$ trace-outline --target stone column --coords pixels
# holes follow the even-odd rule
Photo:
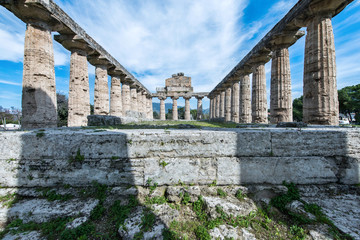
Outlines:
[[[148,106],[148,114],[147,118],[149,119],[153,119],[153,111],[152,96],[150,95],[147,96]]]
[[[303,99],[303,121],[310,124],[333,125],[339,125],[339,108],[336,75],[336,70],[335,51],[334,38],[331,20],[329,16],[319,14],[307,22],[307,33],[305,45]]]
[[[197,98],[197,120],[202,120],[203,118],[203,114],[202,99],[204,98],[199,96],[195,98]],[[210,101],[210,110],[211,108],[211,99]]]
[[[272,55],[271,76],[271,83],[270,106],[270,122],[274,124],[281,122],[293,122],[292,113],[291,85],[289,52],[287,47],[282,47],[274,50]]]
[[[137,87],[135,85],[131,85],[133,86],[130,86],[131,100],[131,111],[138,112],[138,108],[137,93]]]
[[[232,83],[232,92],[231,109],[231,121],[236,122],[234,123],[239,123],[239,87],[239,82],[240,81],[236,80]]]
[[[224,113],[225,120],[226,122],[230,122],[231,120],[231,105],[232,91],[231,86],[226,86],[225,95],[225,115]]]
[[[118,73],[110,73],[111,79],[110,99],[110,115],[112,116],[116,116],[118,117],[123,116],[122,102],[121,78],[122,80],[125,76]]]
[[[240,78],[240,97],[239,116],[240,114],[239,122],[242,123],[250,123],[252,122],[251,111],[251,99],[250,82],[250,78],[248,74],[246,75],[242,75]]]
[[[22,112],[23,116],[22,121],[22,129],[28,129],[34,128],[57,127],[57,111],[56,90],[54,64],[54,55],[51,30],[46,24],[27,24],[27,27],[25,35],[24,58],[23,65],[23,78],[22,101]]]
[[[126,76],[122,82],[122,102],[123,116],[126,116],[128,111],[132,110],[131,109],[131,100],[130,85],[131,85],[133,81],[129,78],[127,77]]]
[[[189,121],[191,119],[190,108],[190,101],[189,101],[191,97],[184,97],[185,101],[185,120]]]
[[[212,119],[212,97],[211,99],[208,95],[209,101],[209,119]]]
[[[218,117],[222,118],[225,118],[225,91],[227,90],[222,90],[220,94],[220,113],[219,111],[220,116]]]
[[[143,105],[143,109],[144,117],[147,118],[148,114],[148,110],[149,104],[147,98],[147,92],[144,90],[142,93]]]
[[[172,97],[173,103],[173,108],[172,119],[174,120],[178,120],[178,112],[177,101],[178,97]]]
[[[217,94],[216,99],[215,111],[216,110],[215,116],[216,118],[220,118],[220,97],[221,99],[220,94],[221,93]]]
[[[266,88],[265,63],[254,63],[253,68],[252,91],[252,122],[255,123],[268,123],[268,118]]]
[[[94,114],[97,115],[108,115],[109,113],[109,94],[108,81],[108,77],[107,66],[105,65],[96,65],[95,73],[95,77],[94,98]]]
[[[166,120],[165,105],[165,98],[161,97],[159,97],[160,103],[160,120]]]
[[[68,113],[68,127],[79,126],[87,126],[87,116],[90,115],[90,102],[89,87],[88,70],[87,55],[84,50],[76,49],[72,49],[71,55],[70,66],[70,77],[69,90]]]
[[[142,92],[143,90],[139,88],[137,90],[137,99],[138,111],[139,113],[143,112],[143,105]]]

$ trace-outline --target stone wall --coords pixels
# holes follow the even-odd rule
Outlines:
[[[93,181],[114,186],[129,185],[145,185],[149,178],[161,185],[175,185],[180,181],[186,184],[211,184],[215,179],[219,185],[243,184],[280,184],[284,181],[290,181],[299,184],[318,184],[333,183],[356,184],[360,182],[360,129],[317,129],[313,128],[297,129],[282,129],[266,128],[258,129],[182,130],[169,129],[163,130],[111,130],[75,128],[71,129],[19,132],[0,132],[0,165],[0,186],[5,187],[51,187],[68,184],[75,186],[88,186]]]

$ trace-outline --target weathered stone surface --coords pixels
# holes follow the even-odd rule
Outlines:
[[[178,97],[172,97],[173,102],[172,113],[172,120],[178,120],[178,112],[177,101]]]
[[[221,97],[219,92],[216,96],[215,111],[215,118],[220,118],[221,114],[220,116],[220,107],[221,109],[220,99]]]
[[[54,62],[54,53],[51,32],[50,28],[44,23],[38,24],[27,24],[25,38],[23,72],[22,106],[22,128],[26,129],[50,127],[57,127],[57,112],[56,91]]]
[[[303,216],[307,218],[312,220],[316,220],[316,217],[312,214],[308,212],[304,209],[304,204],[301,202],[296,200],[286,205],[285,207],[287,210]]]
[[[47,238],[41,237],[41,233],[36,231],[30,231],[32,232],[19,233],[14,235],[10,233],[6,235],[5,236],[2,240],[36,240],[44,240]]]
[[[160,98],[160,120],[165,120],[166,118],[165,108],[165,104],[164,100],[165,100],[164,98]]]
[[[95,78],[94,99],[94,114],[97,115],[108,115],[109,113],[109,96],[108,79],[107,66],[103,65],[97,65],[95,71]]]
[[[131,86],[130,88],[131,98],[131,110],[137,112],[138,112],[138,103],[137,96],[138,98],[137,93],[137,88],[135,86]]]
[[[79,126],[87,126],[87,116],[90,115],[90,102],[89,85],[87,56],[85,51],[81,50],[74,49],[71,54],[70,69],[69,99],[68,104],[69,109],[68,112],[68,127]]]
[[[188,121],[190,120],[190,115],[191,117],[190,112],[190,98],[187,97],[183,99],[185,99],[185,120],[189,120]]]
[[[217,209],[220,209],[224,211],[227,215],[238,216],[247,216],[250,212],[255,211],[257,209],[255,204],[251,199],[247,199],[244,201],[240,201],[237,199],[229,196],[225,198],[206,196],[204,196],[203,198],[206,208],[205,210],[209,215],[212,219],[214,219],[221,216]]]
[[[268,122],[267,115],[268,117],[267,106],[266,83],[265,67],[265,63],[256,63],[258,64],[254,64],[253,68],[252,91],[252,122],[255,123],[266,123]]]
[[[198,200],[198,198],[201,194],[201,188],[198,186],[192,186],[184,188],[185,187],[179,186],[169,186],[168,188],[167,186],[166,193],[167,197],[169,200],[170,201],[178,203],[180,202],[182,198],[181,198],[185,193],[189,195],[190,199],[190,202],[194,202]]]
[[[130,111],[131,109],[131,99],[130,86],[130,82],[128,78],[125,78],[123,82],[122,83],[122,104],[123,116],[126,116],[127,111]]]
[[[231,110],[231,121],[236,122],[234,123],[239,123],[239,112],[240,108],[239,103],[240,103],[239,96],[239,91],[240,87],[239,84],[239,80],[238,80],[234,82],[233,81],[232,87]]]
[[[131,123],[135,123],[145,119],[143,114],[136,112],[128,111],[127,117],[106,116],[102,115],[89,115],[88,118],[88,126],[115,126],[123,124]]]
[[[111,77],[111,81],[110,100],[110,115],[119,117],[123,115],[122,103],[121,86],[121,76],[119,75],[114,75],[112,76]]]
[[[249,75],[242,75],[240,78],[240,105],[239,122],[242,123],[251,123],[252,119],[251,114],[251,98],[250,83],[250,79]]]
[[[50,202],[44,199],[34,199],[32,200],[24,200],[19,202],[12,206],[8,213],[8,219],[11,220],[18,218],[22,219],[26,223],[32,221],[38,223],[48,222],[53,219],[61,217],[82,216],[89,217],[91,212],[96,206],[100,200],[94,199],[89,199],[85,201],[79,199],[75,199],[69,200],[65,202],[58,201]]]
[[[248,230],[250,229],[239,229],[239,227],[234,228],[234,227],[226,225],[220,225],[220,226],[213,229],[209,231],[210,235],[212,238],[213,239],[217,239],[224,240],[228,239],[247,240],[256,240],[255,236]]]
[[[225,90],[221,90],[220,94],[220,98],[219,107],[220,107],[219,112],[220,115],[217,117],[224,118],[225,116],[225,103],[226,105],[225,100]]]
[[[195,119],[200,120],[204,119],[203,118],[203,108],[202,99],[201,97],[197,97],[197,118]],[[211,110],[211,106],[210,104],[210,108]]]
[[[281,122],[277,123],[276,127],[279,128],[303,128],[309,126],[305,123],[301,122]]]
[[[336,77],[336,71],[335,48],[333,31],[330,16],[322,16],[319,14],[309,21],[307,25],[307,34],[306,38],[304,63],[303,114],[303,121],[311,124],[334,125],[338,125],[339,123],[338,97]],[[317,11],[323,11],[322,7],[321,9],[317,9]]]
[[[288,122],[292,122],[293,120],[292,106],[291,87],[290,62],[289,55],[289,51],[287,47],[283,47],[275,50],[272,54],[271,77],[271,82],[270,105],[270,119],[271,123]]]

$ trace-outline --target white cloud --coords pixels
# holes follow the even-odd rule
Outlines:
[[[22,83],[13,82],[9,81],[3,80],[0,79],[0,83],[10,85],[18,86],[22,86]]]

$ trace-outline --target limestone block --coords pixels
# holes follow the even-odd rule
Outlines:
[[[310,184],[314,183],[319,184],[332,183],[338,181],[336,174],[338,170],[335,161],[332,161],[323,157],[284,157],[280,158],[276,157],[258,157],[250,158],[242,157],[240,158],[218,158],[218,167],[217,178],[219,184],[260,184],[264,183],[275,184],[282,184],[283,181],[292,182],[296,184]]]

